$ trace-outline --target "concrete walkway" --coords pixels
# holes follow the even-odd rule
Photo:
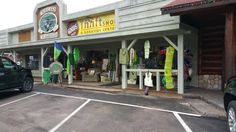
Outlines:
[[[184,97],[186,101],[190,104],[190,106],[201,114],[208,117],[220,118],[221,119],[226,119],[226,113],[224,109],[224,105],[223,100],[224,93],[221,91],[211,90],[200,88],[189,88],[184,91],[186,92],[183,97]]]
[[[202,88],[187,88],[185,91],[184,97],[189,98],[196,98],[201,99],[219,108],[220,109],[224,109],[224,105],[223,100],[224,93],[222,91],[210,90]]]

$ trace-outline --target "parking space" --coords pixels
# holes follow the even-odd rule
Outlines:
[[[191,129],[195,132],[195,131],[202,132],[228,132],[227,124],[226,120],[222,120],[222,119],[219,120],[211,118],[203,117],[199,117],[187,116],[183,115],[181,116],[183,119]]]
[[[114,102],[107,100],[102,100],[86,98],[81,98],[81,97],[49,93],[36,92],[30,94],[18,95],[9,98],[13,98],[16,100],[8,99],[12,101],[9,102],[1,103],[0,108],[0,127],[2,131],[7,132],[18,131],[27,132],[31,131],[38,132],[50,131],[51,132],[75,132],[79,131],[84,132],[89,132],[93,131],[100,132],[106,132],[110,131],[117,132],[164,132],[169,131],[180,132],[187,131],[189,132],[194,131],[198,131],[201,124],[195,124],[193,121],[201,119],[199,115],[169,110],[130,104]],[[213,130],[211,129],[199,129],[202,130]]]
[[[166,113],[164,114],[161,112],[137,108],[133,107],[121,106],[112,104],[108,104],[99,102],[91,102],[85,106],[81,111],[77,113],[67,122],[58,129],[59,132],[65,132],[66,130],[77,131],[89,132],[93,131],[100,132],[107,132],[112,130],[114,132],[147,132],[168,131],[183,132],[184,130],[174,116],[170,113]]]
[[[1,114],[0,115],[0,125],[1,131],[8,132],[18,131],[25,132],[47,131],[49,130],[56,125],[58,121],[62,120],[67,117],[66,116],[72,112],[85,101],[81,100],[68,98],[65,98],[54,96],[35,94],[33,94],[14,101],[6,104],[7,105],[2,106],[0,110]]]

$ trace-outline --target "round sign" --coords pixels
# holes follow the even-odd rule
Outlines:
[[[39,22],[39,32],[42,33],[49,33],[53,31],[54,32],[58,29],[57,20],[57,18],[55,14],[51,12],[44,14],[41,18]]]

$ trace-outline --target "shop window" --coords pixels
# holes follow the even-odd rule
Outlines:
[[[25,31],[23,31],[19,32],[19,42],[24,42],[31,41],[31,31],[29,30]]]
[[[37,55],[27,55],[26,58],[26,68],[33,70],[39,70],[39,56]]]

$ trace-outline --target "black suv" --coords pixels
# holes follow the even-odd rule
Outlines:
[[[11,60],[5,57],[0,57],[0,91],[5,90],[19,88],[20,91],[23,92],[28,92],[32,90],[33,88],[33,84],[34,82],[31,70],[27,69],[24,68],[18,65]]]

